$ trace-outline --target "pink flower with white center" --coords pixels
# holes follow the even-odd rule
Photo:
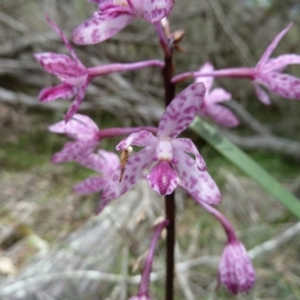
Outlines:
[[[155,249],[158,239],[163,229],[168,226],[169,222],[168,220],[164,220],[157,225],[156,228],[150,247],[144,267],[144,268],[139,289],[138,295],[135,296],[130,298],[129,300],[152,300],[149,296],[149,290],[150,278],[153,261]]]
[[[42,53],[34,54],[34,56],[41,65],[47,72],[57,76],[61,80],[61,84],[53,87],[49,87],[42,90],[39,95],[39,100],[43,102],[48,102],[57,99],[57,98],[70,99],[76,96],[74,102],[66,113],[65,120],[67,121],[71,118],[73,114],[77,112],[84,97],[89,81],[88,71],[83,65],[65,36],[55,23],[48,17],[47,18],[48,22],[59,35],[63,41],[71,56],[71,57],[63,54],[51,53]]]
[[[229,101],[231,98],[231,94],[221,88],[212,89],[214,78],[212,77],[199,77],[195,79],[195,82],[200,82],[204,83],[206,90],[206,94],[203,102],[198,112],[199,117],[205,116],[209,117],[219,124],[223,126],[230,127],[235,127],[239,125],[239,121],[232,111],[225,107],[219,104],[220,102]],[[200,73],[208,73],[214,70],[213,65],[209,63],[205,63],[199,70]]]
[[[231,224],[226,217],[217,210],[206,203],[196,200],[202,207],[216,218],[222,225],[226,233],[227,237],[227,241],[224,248],[219,264],[218,273],[218,282],[223,284],[229,291],[235,294],[247,292],[254,286],[256,278],[255,271],[252,263],[243,244],[238,240],[236,236],[233,228]]]
[[[258,97],[263,104],[270,104],[270,100],[268,94],[258,85],[263,85],[268,89],[276,94],[286,98],[295,99],[300,99],[300,79],[295,77],[291,75],[282,73],[282,72],[288,65],[293,64],[300,64],[300,55],[292,54],[285,54],[281,55],[276,58],[270,58],[272,53],[285,34],[289,31],[293,24],[291,23],[277,35],[272,42],[267,48],[259,61],[255,67],[253,83]]]
[[[66,123],[65,121],[61,121],[53,125],[49,126],[49,131],[54,132],[60,134],[64,134],[68,137],[76,141],[66,143],[62,150],[56,153],[52,158],[52,162],[57,163],[67,162],[74,161],[80,162],[84,157],[92,152],[103,138],[107,138],[121,135],[128,134],[139,131],[139,130],[146,129],[152,132],[156,132],[158,128],[152,127],[120,128],[112,128],[104,129],[100,130],[93,120],[87,116],[80,114],[76,114]]]
[[[140,151],[130,156],[125,167],[123,179],[119,183],[120,173],[113,172],[110,182],[103,191],[102,198],[103,203],[106,203],[113,199],[118,197],[128,190],[140,179],[146,177],[151,187],[157,192],[162,195],[170,194],[179,185],[189,192],[194,198],[215,205],[220,203],[221,199],[219,190],[215,183],[206,170],[205,162],[199,153],[196,147],[190,139],[182,138],[176,138],[194,119],[203,100],[205,93],[205,86],[201,83],[194,83],[181,92],[168,106],[159,123],[157,134],[156,136],[145,130],[129,135],[129,137],[118,144],[116,148],[121,151],[130,149],[130,145],[134,145],[145,148]],[[148,169],[150,170],[147,175],[143,172]],[[189,154],[192,154],[195,158],[194,160]]]
[[[101,42],[113,36],[125,27],[135,19],[138,18],[142,18],[148,22],[152,23],[156,23],[169,14],[174,4],[174,0],[92,0],[91,2],[98,4],[98,12],[94,13],[93,17],[86,21],[75,29],[73,36],[74,42],[78,44],[93,44]]]
[[[120,163],[119,157],[114,153],[103,150],[100,150],[96,153],[91,153],[88,155],[80,158],[77,162],[81,165],[88,168],[96,171],[102,175],[89,177],[76,185],[74,189],[77,193],[84,194],[88,194],[98,192],[102,190],[106,185],[113,171],[119,169]]]

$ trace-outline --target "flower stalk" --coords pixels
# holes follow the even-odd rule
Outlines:
[[[170,194],[165,196],[165,212],[166,218],[169,222],[169,225],[167,226],[166,249],[166,267],[165,290],[165,300],[174,300],[174,271],[175,261],[174,257],[175,247],[175,224],[176,210],[175,195],[175,191]],[[172,81],[173,73],[173,55],[172,46],[170,46],[169,51],[165,51],[165,65],[162,71],[163,81],[164,81],[165,103],[165,107],[167,107],[175,96],[175,85]]]

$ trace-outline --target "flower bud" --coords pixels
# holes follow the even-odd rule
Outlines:
[[[232,241],[228,241],[225,246],[223,252],[219,265],[218,276],[218,281],[224,285],[228,290],[234,294],[237,294],[241,292],[248,292],[253,286],[255,282],[255,271],[251,261],[243,244],[237,239],[233,239]]]

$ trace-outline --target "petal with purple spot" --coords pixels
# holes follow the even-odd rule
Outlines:
[[[126,164],[124,173],[123,178],[121,182],[119,182],[120,176],[120,168],[116,169],[112,174],[106,186],[103,191],[100,204],[97,213],[99,213],[108,203],[114,199],[119,197],[126,192],[137,183],[138,180],[142,178],[143,174],[143,170],[148,168],[152,162],[152,157],[154,153],[154,149],[151,147],[146,147],[140,151],[130,156]]]
[[[263,67],[261,71],[264,73],[270,72],[273,71],[282,72],[288,65],[295,64],[300,64],[300,55],[294,54],[283,54],[278,57],[269,59],[268,61]]]
[[[46,16],[47,21],[51,26],[57,33],[61,38],[69,52],[72,57],[76,63],[84,69],[86,69],[85,68],[77,56],[73,48],[66,37],[60,29],[55,23],[49,16]]]
[[[176,96],[168,106],[159,123],[157,137],[160,138],[170,137],[174,138],[187,128],[190,123],[192,122],[195,117],[198,110],[201,105],[205,95],[205,87],[203,83],[194,83],[189,86]]]
[[[100,176],[96,177],[90,177],[75,185],[74,187],[74,191],[80,194],[88,194],[98,192],[102,190],[105,186],[107,183],[108,178],[103,178]]]
[[[159,161],[152,169],[147,177],[150,187],[153,189],[158,193],[162,195],[166,195],[171,194],[178,185],[179,181],[179,179],[176,173],[172,167],[171,166],[169,162],[165,161]]]
[[[211,105],[206,107],[205,111],[205,115],[209,117],[215,122],[220,125],[223,126],[231,128],[235,127],[239,125],[239,121],[235,114],[229,109],[228,108],[221,105],[215,104],[216,105]]]
[[[86,141],[82,142],[81,141],[77,142],[69,142],[65,144],[62,150],[58,152],[52,157],[51,161],[54,163],[59,163],[66,162],[75,161],[79,160],[82,156],[90,154],[96,145],[97,145],[94,140],[90,142]]]
[[[87,86],[88,86],[88,82],[86,80],[82,86],[78,88],[78,93],[75,99],[70,107],[67,112],[64,119],[65,119],[66,123],[67,122],[71,119],[74,114],[76,114],[79,109],[82,102],[84,98]]]
[[[163,18],[167,16],[173,7],[174,5],[174,0],[128,0],[129,5],[131,5],[132,9],[137,17],[142,17],[147,21],[151,23],[154,23],[159,21]]]
[[[206,166],[205,162],[203,158],[200,154],[197,148],[192,141],[192,140],[185,138],[180,138],[176,139],[173,139],[171,142],[173,147],[178,151],[180,151],[193,154],[195,157],[196,163],[199,170],[204,171],[206,170]],[[177,158],[175,157],[174,157],[175,159]]]
[[[195,161],[185,153],[180,151],[174,150],[174,154],[178,159],[178,163],[172,165],[176,171],[180,179],[180,186],[184,188],[192,197],[199,201],[202,201],[212,205],[216,205],[220,204],[221,200],[221,195],[219,190],[216,184],[207,171],[202,172],[198,169]]]
[[[73,34],[73,41],[77,44],[94,44],[99,43],[111,37],[117,33],[134,20],[134,16],[127,14],[123,13],[118,15],[102,15],[100,16],[96,14],[91,18],[80,25],[76,28]]]
[[[294,76],[287,74],[283,74],[275,72],[269,72],[271,73],[263,74],[259,74],[256,78],[256,82],[260,83],[266,87],[271,91],[280,96],[291,99],[295,99],[299,100],[300,98],[300,79]]]
[[[47,102],[52,101],[59,98],[65,99],[69,99],[73,97],[77,92],[78,91],[77,88],[63,83],[64,84],[56,85],[58,86],[44,88],[40,93],[38,97],[40,102]]]
[[[45,52],[47,53],[42,53],[34,54],[34,56],[44,69],[49,73],[53,74],[66,80],[72,78],[80,78],[86,76],[87,72],[85,68],[79,65],[72,59],[68,56],[63,54],[59,54],[50,52]]]
[[[99,132],[99,128],[98,127],[93,121],[90,117],[80,114],[76,114],[66,123],[65,121],[61,121],[55,124],[48,127],[49,131],[62,134],[66,134],[69,137],[79,140],[84,140],[97,139],[97,133]]]
[[[116,146],[116,150],[120,151],[124,149],[129,149],[127,148],[131,145],[146,147],[149,146],[153,147],[154,146],[158,143],[158,139],[150,132],[145,130],[141,130],[141,131],[134,133],[130,134],[127,138],[123,140]]]

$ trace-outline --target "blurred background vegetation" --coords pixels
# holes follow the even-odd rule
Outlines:
[[[67,139],[47,132],[47,126],[61,120],[69,101],[57,101],[47,104],[38,103],[37,96],[41,88],[58,83],[57,79],[43,71],[31,54],[41,52],[67,53],[61,40],[45,21],[45,14],[50,15],[70,39],[74,28],[92,14],[96,7],[84,0],[0,0],[0,213],[0,299],[126,299],[138,289],[133,276],[140,273],[140,267],[151,236],[150,227],[155,218],[163,214],[161,198],[145,191],[146,185],[142,184],[98,218],[92,216],[98,200],[96,195],[83,197],[72,193],[72,186],[91,173],[74,164],[57,166],[49,164],[51,155],[61,148]],[[211,61],[217,69],[238,66],[254,66],[272,39],[292,20],[294,25],[275,50],[273,56],[285,53],[300,53],[300,6],[297,0],[188,0],[177,0],[170,18],[172,30],[183,29],[187,32],[181,45],[184,51],[175,55],[177,73],[198,69],[205,61]],[[212,174],[222,190],[223,200],[220,210],[233,222],[240,238],[252,252],[258,279],[256,286],[249,295],[238,296],[237,299],[300,299],[300,264],[297,220],[250,179],[244,176],[211,148],[199,139],[198,144]],[[251,83],[245,80],[220,79],[215,82],[232,93],[234,100],[232,107],[238,114],[242,123],[239,128],[222,132],[243,148],[276,178],[299,197],[300,191],[299,160],[300,102],[272,96],[272,105],[266,107],[257,100]],[[225,240],[220,226],[185,195],[180,192],[178,202],[178,260],[181,264],[177,271],[178,282],[176,288],[177,299],[233,299],[223,288],[216,289],[216,256],[220,254]],[[115,126],[154,125],[163,112],[163,91],[160,70],[149,69],[97,78],[89,87],[81,112],[92,116],[101,128]],[[153,27],[138,20],[113,38],[98,45],[75,47],[76,52],[87,67],[112,62],[128,62],[163,57]],[[163,299],[163,281],[160,275],[163,268],[163,243],[157,250],[157,262],[154,269],[158,277],[151,291],[154,299]],[[90,273],[77,273],[90,270],[112,274],[123,274],[128,280],[100,276],[92,277]],[[113,150],[118,140],[103,141],[102,147]],[[269,240],[275,243],[273,249],[255,248]],[[299,77],[299,66],[290,66],[287,71]],[[111,223],[107,228],[105,216]],[[196,139],[196,135],[189,132],[190,137]]]

